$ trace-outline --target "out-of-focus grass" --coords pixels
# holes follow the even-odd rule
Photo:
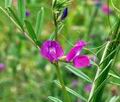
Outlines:
[[[18,30],[10,20],[6,17],[2,11],[0,11],[0,63],[4,63],[6,67],[5,68],[5,69],[0,72],[0,102],[48,102],[47,96],[51,95],[52,96],[60,97],[61,96],[61,92],[59,88],[53,83],[53,80],[56,79],[55,70],[54,66],[53,66],[47,61],[40,56],[38,49],[33,46],[28,39],[24,37],[24,35],[20,32]],[[72,46],[69,44],[75,44],[73,43],[80,39],[84,39],[89,43],[87,48],[94,48],[100,46],[100,45],[105,43],[106,39],[111,28],[110,28],[108,16],[103,13],[99,7],[99,9],[97,17],[96,17],[94,22],[94,26],[91,33],[87,35],[88,28],[89,23],[91,19],[91,17],[95,9],[95,5],[93,4],[91,0],[75,0],[77,1],[72,1],[72,2],[69,7],[69,13],[67,18],[64,22],[64,27],[59,36],[59,40],[61,43],[64,49],[66,54]],[[54,28],[51,7],[51,0],[41,0],[43,1],[36,0],[32,0],[36,2],[29,3],[31,2],[26,2],[26,7],[30,12],[30,16],[26,18],[32,23],[33,27],[35,26],[36,15],[42,5],[45,9],[45,18],[44,22],[43,31],[41,35],[38,37],[43,41],[48,39],[53,32]],[[61,68],[63,73],[64,80],[67,85],[83,95],[83,96],[87,97],[89,93],[85,92],[84,88],[87,83],[65,70],[64,65],[61,64]],[[104,94],[105,98],[112,95],[113,94],[120,94],[119,88],[117,86],[113,85],[108,85]],[[90,75],[93,79],[96,68],[93,66],[89,67],[91,68],[82,69],[85,73],[89,75]],[[111,25],[115,24],[115,18],[114,13],[109,16]],[[120,69],[119,60],[116,65],[116,71],[120,73]],[[77,86],[73,87],[72,84],[73,80],[78,80]],[[0,6],[4,7],[4,1],[2,0],[0,2]],[[71,96],[75,102],[77,98],[73,96]],[[92,53],[84,52],[87,53],[91,56],[93,57]],[[87,34],[86,39],[85,37],[86,33]],[[96,52],[96,50],[92,51]],[[105,1],[102,2],[105,3]]]

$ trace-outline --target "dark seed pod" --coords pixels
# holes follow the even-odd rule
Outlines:
[[[61,17],[61,20],[63,20],[67,17],[68,13],[68,8],[65,8]]]

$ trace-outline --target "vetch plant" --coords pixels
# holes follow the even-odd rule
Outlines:
[[[12,0],[5,0],[5,8],[1,7],[0,8],[10,19],[24,35],[26,37],[32,42],[39,51],[41,56],[49,61],[56,69],[56,73],[58,80],[54,80],[53,82],[61,89],[64,97],[63,100],[53,96],[48,96],[49,99],[54,102],[73,102],[71,95],[76,97],[80,99],[84,102],[102,102],[106,101],[102,98],[104,91],[104,89],[107,83],[118,84],[119,83],[115,83],[110,80],[111,77],[118,79],[120,79],[119,75],[116,75],[116,74],[112,69],[115,63],[115,60],[118,55],[120,48],[120,19],[118,16],[117,22],[113,27],[110,32],[110,40],[106,42],[106,43],[99,47],[101,49],[97,51],[99,52],[94,53],[91,49],[86,48],[89,44],[83,40],[78,40],[72,47],[68,52],[66,55],[65,51],[66,49],[62,47],[62,45],[59,39],[59,33],[61,30],[64,24],[64,20],[66,20],[68,16],[69,7],[67,6],[71,3],[70,2],[69,0],[53,0],[52,5],[52,10],[54,26],[54,32],[51,39],[45,39],[45,41],[42,41],[39,37],[40,34],[42,34],[43,27],[45,14],[44,7],[41,7],[37,14],[35,25],[35,27],[33,27],[31,23],[27,18],[30,14],[30,12],[26,10],[24,0],[18,0],[17,4],[17,8],[15,9],[12,8]],[[65,69],[74,75],[81,79],[86,83],[87,83],[85,87],[83,85],[83,91],[85,88],[85,91],[89,92],[89,97],[85,97],[81,94],[80,93],[73,90],[66,86],[64,80],[65,79],[61,73],[62,69],[60,65],[61,63],[65,66],[64,69]],[[88,24],[87,33],[91,33],[92,30],[94,26],[90,24],[94,24],[95,20],[95,19],[98,13],[98,10],[101,6],[101,0],[98,0],[95,6],[95,10],[92,17],[95,17],[95,18],[91,18],[89,24]],[[97,69],[96,73],[94,73],[95,77],[94,76],[94,80],[88,75],[84,72],[83,72],[82,68],[85,68],[90,66],[92,64],[93,66],[94,64]],[[102,51],[104,49],[101,59],[101,60],[96,62],[91,60],[88,53],[86,54],[82,54],[82,50],[86,50],[85,51],[93,54],[93,56],[97,57],[98,53]],[[105,6],[102,8],[105,13],[109,13],[111,12],[107,6]],[[118,100],[118,99],[117,95],[116,97],[112,97],[111,100]],[[5,65],[1,64],[0,63],[0,68],[3,69]],[[79,83],[76,81],[74,86],[78,86]]]
[[[100,68],[98,68],[96,74],[93,84],[91,92],[89,97],[88,102],[101,102],[102,100],[103,88],[104,90],[105,85],[108,81],[108,80],[111,75],[109,77],[109,72],[112,66],[114,61],[115,61],[115,55],[116,57],[119,51],[119,47],[120,35],[120,19],[118,19],[117,24],[115,26],[114,30],[111,35],[111,41],[108,41],[106,46],[102,57],[99,66],[100,64]]]

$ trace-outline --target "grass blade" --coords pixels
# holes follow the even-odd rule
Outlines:
[[[110,100],[109,102],[117,102],[120,97],[118,96],[113,96]]]
[[[48,96],[48,100],[49,99],[54,102],[63,102],[59,99],[51,96]]]
[[[117,75],[112,73],[108,73],[110,74],[108,75],[112,77],[120,80],[120,77]]]
[[[12,3],[12,0],[5,0],[5,8],[10,7],[11,7]]]

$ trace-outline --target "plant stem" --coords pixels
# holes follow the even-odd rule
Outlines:
[[[58,63],[54,64],[56,68],[57,76],[59,80],[62,87],[62,89],[64,96],[64,102],[71,102],[70,98],[66,90],[63,79],[62,78],[60,70]]]
[[[54,19],[55,31],[55,40],[59,40],[57,39],[58,33],[58,26],[56,16],[58,15],[54,14]]]
[[[101,65],[100,69],[98,69],[94,80],[91,92],[89,96],[88,102],[102,102],[102,96],[105,85],[102,86],[99,91],[95,94],[93,93],[95,93],[97,88],[100,86],[103,81],[107,79],[108,75],[109,72],[112,65],[113,64],[109,64],[109,66],[105,69],[105,68],[111,60],[111,59],[115,59],[115,57],[118,53],[118,50],[120,50],[119,48],[117,51],[116,48],[118,48],[120,43],[119,40],[120,42],[120,20],[118,20],[117,24],[114,31],[112,33],[111,41],[107,43],[106,47],[105,49],[101,60],[100,63],[102,63],[102,67]],[[98,77],[104,69],[106,70],[102,73],[103,74],[99,77]],[[110,55],[109,55],[112,51],[113,53],[113,51],[115,52]],[[116,51],[114,51],[115,49]],[[96,79],[97,77],[97,81]]]

